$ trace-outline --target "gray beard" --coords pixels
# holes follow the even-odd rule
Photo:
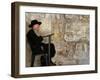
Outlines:
[[[36,30],[33,31],[35,32],[37,36],[40,36],[40,32]]]

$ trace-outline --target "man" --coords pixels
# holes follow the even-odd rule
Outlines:
[[[48,48],[48,44],[43,43],[42,40],[43,42],[43,37],[42,36],[38,34],[38,29],[39,31],[40,25],[43,23],[36,21],[38,20],[32,20],[30,25],[28,26],[31,28],[27,34],[27,38],[31,48],[32,52],[32,56],[31,67],[35,66],[32,64],[34,64],[35,56],[41,54],[48,54]],[[55,48],[54,44],[51,43],[50,46],[50,53],[51,51],[50,56],[48,55],[47,56],[50,57],[50,63],[53,64],[51,60],[51,59],[55,54]],[[41,65],[44,66],[50,65],[49,63],[48,65],[48,60],[46,56],[43,56],[41,58]]]

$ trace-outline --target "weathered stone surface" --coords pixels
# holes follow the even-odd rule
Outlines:
[[[28,26],[30,24],[31,20],[36,19],[42,22],[42,24],[40,30],[40,34],[42,35],[46,35],[50,33],[54,33],[54,36],[52,37],[52,41],[55,45],[56,49],[56,54],[54,58],[51,60],[58,65],[66,65],[83,64],[89,64],[89,16],[87,15],[83,15],[67,14],[53,14],[37,13],[26,13],[26,33],[27,33],[29,29]],[[30,64],[31,50],[30,50],[27,42],[26,41],[27,46],[26,44],[26,66],[29,66]],[[44,42],[48,42],[48,39],[44,39]],[[39,59],[38,61],[37,60],[35,64],[38,63]]]

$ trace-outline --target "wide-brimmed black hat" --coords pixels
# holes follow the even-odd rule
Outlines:
[[[36,20],[32,20],[30,26],[29,24],[30,29],[33,25],[37,24],[41,25],[42,23]]]

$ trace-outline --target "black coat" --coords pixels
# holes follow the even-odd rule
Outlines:
[[[33,53],[37,54],[41,52],[42,51],[40,45],[41,47],[41,45],[43,38],[41,36],[37,36],[35,32],[31,29],[27,34],[27,38]]]
[[[48,51],[48,44],[42,43],[43,37],[41,36],[37,36],[35,32],[31,29],[31,31],[30,29],[28,33],[27,34],[27,38],[29,43],[32,50],[32,52],[34,55],[37,54],[47,53]],[[51,44],[50,49],[51,53],[51,57],[53,57],[55,54],[55,48],[54,44],[51,43],[50,46]],[[42,46],[43,48],[44,49],[41,48]]]

